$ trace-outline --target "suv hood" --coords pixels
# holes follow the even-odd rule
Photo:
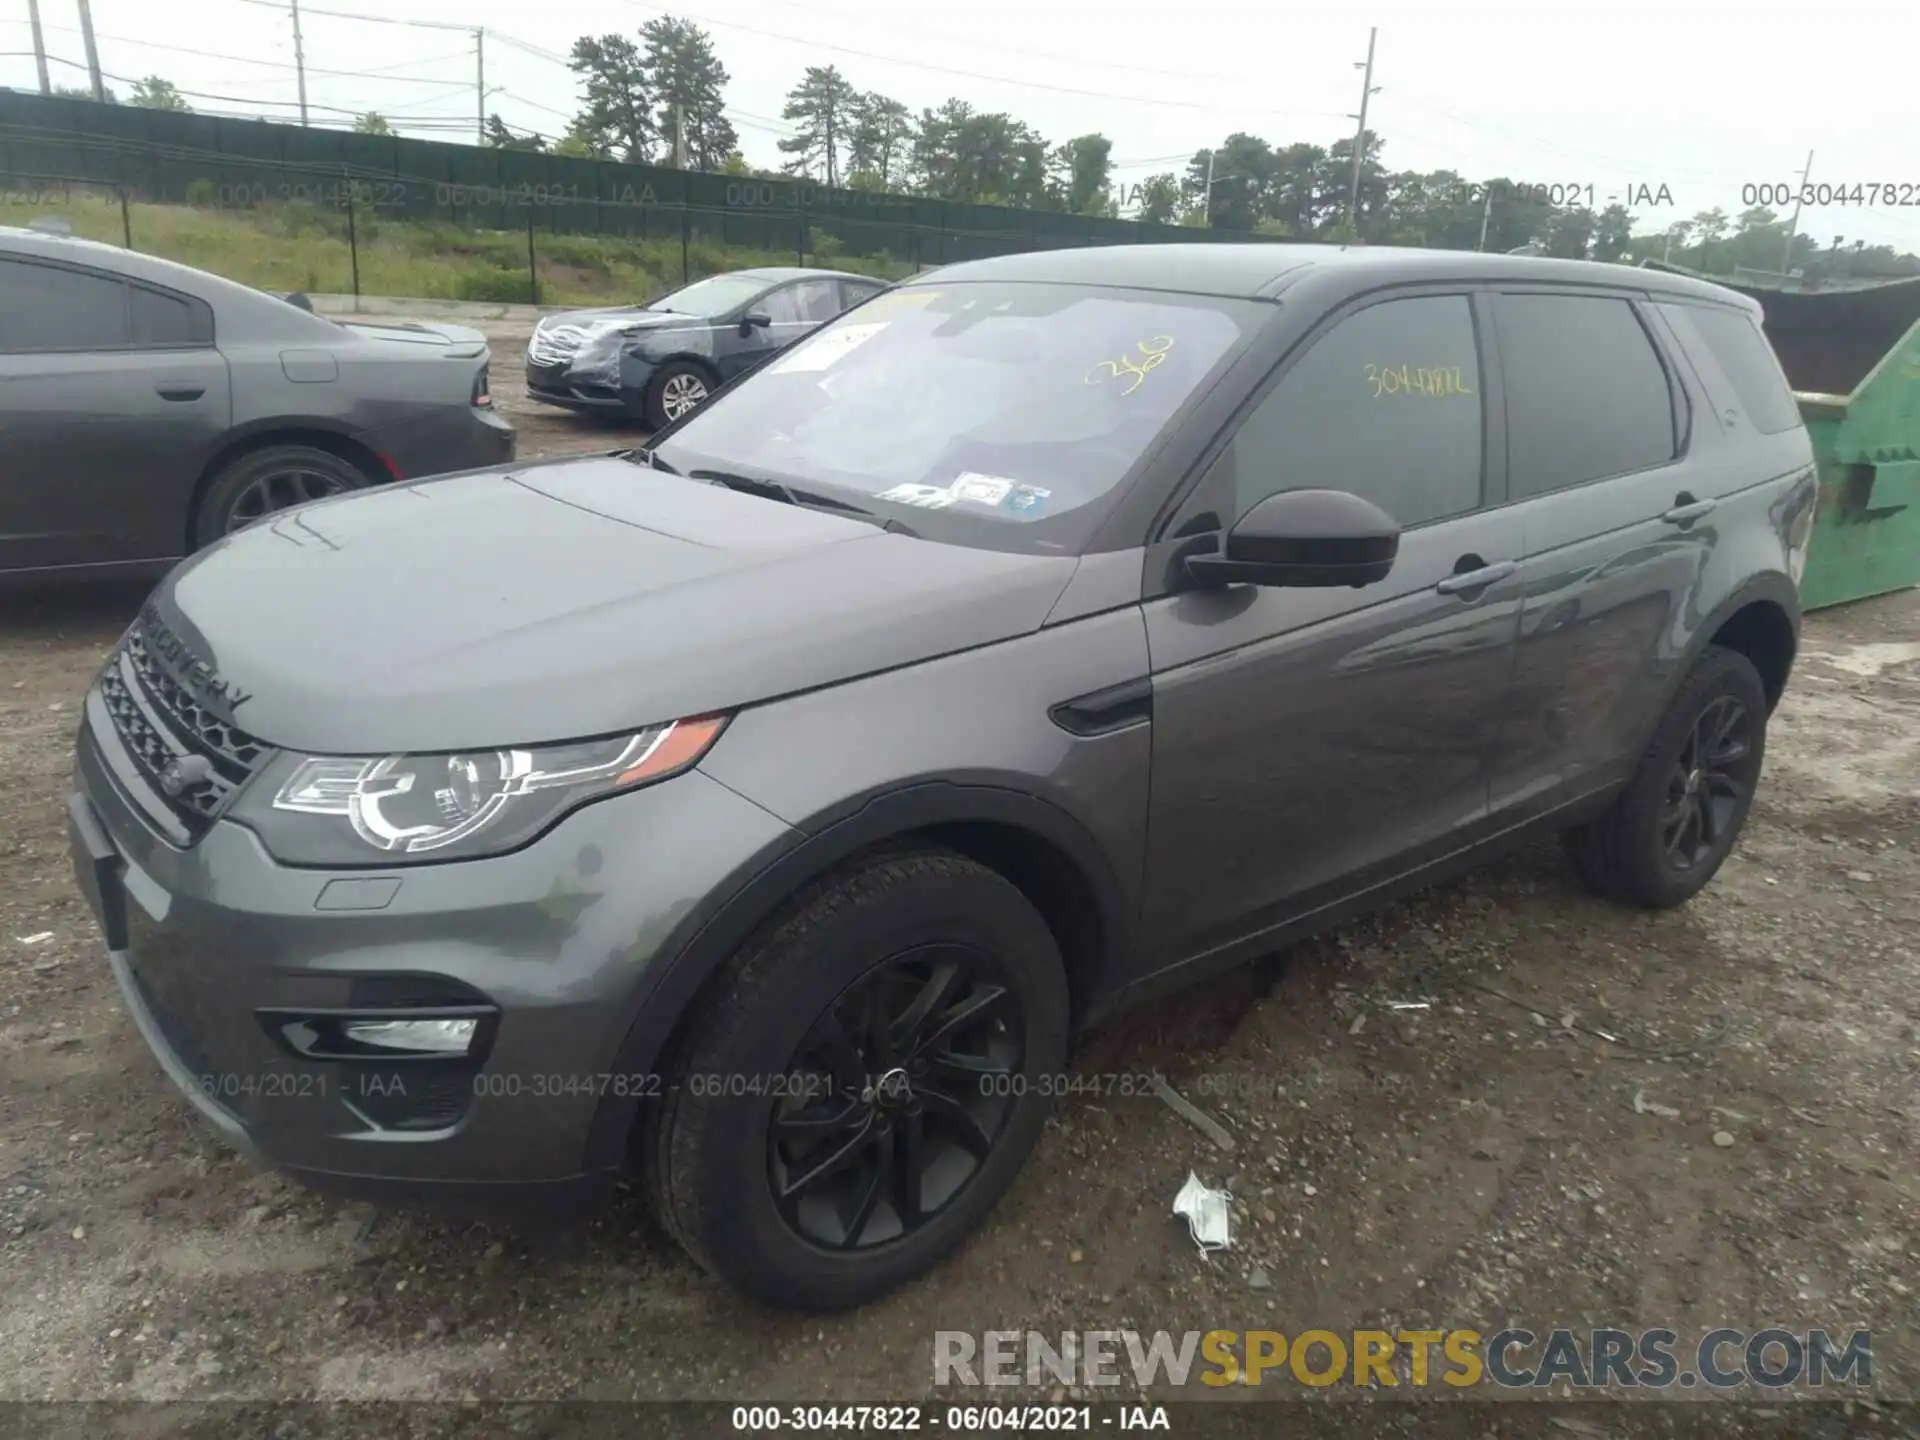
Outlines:
[[[868,523],[682,479],[609,456],[472,472],[319,501],[258,522],[180,565],[151,601],[203,696],[228,698],[234,723],[274,745],[317,753],[379,753],[483,748],[586,738],[745,705],[1029,633],[1041,625],[1078,564],[1073,558],[1013,554],[938,544],[884,531]]]

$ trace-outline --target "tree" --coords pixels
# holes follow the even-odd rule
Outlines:
[[[1729,223],[1727,215],[1721,208],[1716,208],[1696,214],[1691,223],[1698,241],[1703,245],[1721,240],[1727,233]]]
[[[910,113],[905,104],[877,92],[861,92],[854,97],[850,110],[852,126],[849,137],[847,165],[849,184],[860,188],[886,191],[905,187],[914,129]]]
[[[1556,212],[1547,222],[1547,254],[1558,258],[1586,259],[1598,223],[1597,218],[1591,210],[1581,205]]]
[[[1163,172],[1151,176],[1138,186],[1138,208],[1135,219],[1145,223],[1164,224],[1172,222],[1175,217],[1180,200],[1180,188],[1178,178],[1171,172]]]
[[[731,77],[714,52],[711,36],[696,24],[667,15],[647,22],[640,31],[645,47],[641,62],[655,106],[654,128],[670,155],[676,142],[684,144],[684,164],[697,170],[718,170],[738,144],[738,135],[724,113],[723,90]]]
[[[94,97],[90,88],[70,86],[54,86],[53,94],[60,97],[92,101]],[[112,87],[103,85],[103,98],[105,103],[114,104],[119,103],[118,98]]]
[[[1052,152],[1049,163],[1053,171],[1052,195],[1062,208],[1073,214],[1102,214],[1106,212],[1112,165],[1111,157],[1112,141],[1097,132],[1067,140]]]
[[[837,185],[840,176],[839,153],[851,142],[855,90],[835,66],[807,66],[803,80],[789,92],[781,113],[783,119],[796,124],[796,134],[778,141],[778,150],[792,157],[785,166],[788,173],[812,177],[816,164],[822,168],[827,186]]]
[[[720,168],[722,173],[734,176],[744,177],[753,174],[753,169],[738,149],[729,152]]]
[[[1275,176],[1275,155],[1266,140],[1238,131],[1215,150],[1199,150],[1190,160],[1183,187],[1184,196],[1201,208],[1213,227],[1252,231],[1267,210]]]
[[[961,135],[973,114],[971,105],[957,98],[951,98],[938,109],[923,109],[911,146],[910,171],[912,183],[921,193],[938,198],[960,199]]]
[[[485,124],[486,143],[491,147],[544,153],[547,147],[545,138],[536,133],[518,135],[508,127],[498,112],[490,113]]]
[[[636,42],[619,34],[607,34],[598,38],[580,37],[572,48],[569,65],[586,83],[585,107],[572,123],[570,133],[578,135],[595,153],[641,163],[652,158],[656,139],[646,67]]]
[[[612,147],[598,131],[584,123],[584,117],[576,117],[554,148],[554,153],[597,160],[609,160],[613,158]]]
[[[376,111],[368,111],[357,117],[352,127],[355,132],[364,134],[389,135],[393,133],[391,126],[386,117]]]
[[[179,112],[189,112],[191,108],[172,81],[157,75],[152,75],[135,83],[129,97],[129,103],[136,107]]]
[[[1592,253],[1595,260],[1612,262],[1619,261],[1626,252],[1631,241],[1631,217],[1625,206],[1616,203],[1608,206],[1598,216],[1595,228]]]

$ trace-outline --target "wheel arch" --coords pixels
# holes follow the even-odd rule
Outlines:
[[[660,1075],[664,1084],[676,1044],[734,952],[799,892],[862,856],[915,845],[938,846],[966,856],[1003,875],[1026,895],[1049,925],[1065,959],[1076,1028],[1113,991],[1129,935],[1121,888],[1092,836],[1064,809],[1024,792],[990,785],[925,782],[871,797],[849,812],[799,829],[800,839],[758,868],[744,867],[678,927],[627,1009],[624,1039],[609,1070],[620,1075]],[[608,1093],[597,1107],[587,1147],[587,1168],[606,1169],[622,1163],[642,1098]]]
[[[1765,573],[1754,577],[1728,596],[1695,628],[1686,654],[1670,688],[1668,700],[1709,645],[1730,648],[1746,656],[1759,671],[1768,699],[1769,713],[1778,706],[1798,652],[1800,612],[1797,588],[1786,574]]]
[[[371,485],[402,478],[390,462],[353,434],[318,420],[291,421],[277,418],[232,431],[197,476],[187,510],[182,541],[185,553],[190,554],[202,504],[217,474],[240,457],[279,445],[307,445],[326,451],[349,463],[366,475]]]

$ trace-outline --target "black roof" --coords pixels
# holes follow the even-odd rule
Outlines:
[[[1272,297],[1309,271],[1331,268],[1361,272],[1383,284],[1454,280],[1607,285],[1744,305],[1750,302],[1726,289],[1691,277],[1595,262],[1419,248],[1276,243],[1220,242],[1104,246],[1029,252],[947,265],[938,270],[939,283],[993,280],[1093,284],[1253,298]]]

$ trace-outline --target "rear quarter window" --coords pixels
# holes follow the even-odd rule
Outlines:
[[[190,347],[210,345],[213,339],[213,322],[210,308],[198,300],[132,284],[127,287],[132,343],[137,346]]]
[[[1727,307],[1668,303],[1658,307],[1689,350],[1710,355],[1720,368],[1751,425],[1761,434],[1777,434],[1797,427],[1801,422],[1799,410],[1777,357],[1756,320],[1747,313]]]

